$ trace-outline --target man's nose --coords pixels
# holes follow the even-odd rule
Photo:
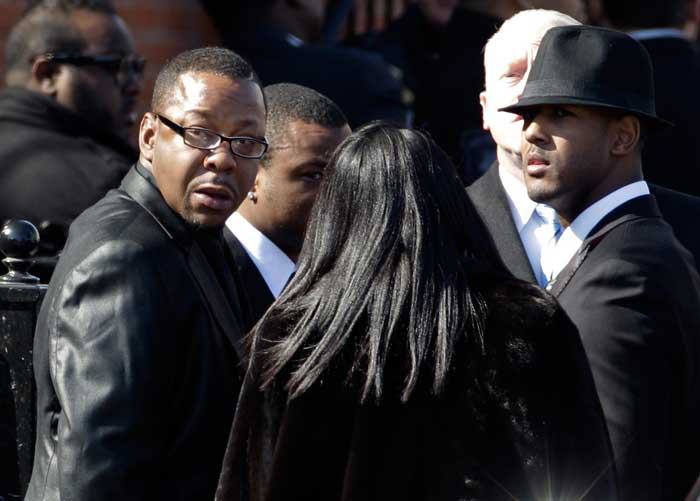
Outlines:
[[[541,123],[536,118],[525,122],[524,130],[523,131],[523,135],[526,141],[533,144],[541,145],[547,143],[547,136],[545,131]]]
[[[204,167],[209,170],[217,171],[221,171],[221,172],[233,170],[237,167],[237,161],[236,157],[232,152],[229,142],[223,140],[218,147],[209,151],[204,160]]]
[[[142,92],[144,85],[144,79],[143,75],[129,74],[125,79],[121,86],[122,94],[126,96],[138,96]]]

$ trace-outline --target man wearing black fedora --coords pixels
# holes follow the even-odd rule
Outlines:
[[[652,72],[648,54],[639,43],[621,32],[587,26],[569,26],[550,29],[543,39],[522,96],[517,103],[503,109],[524,117],[522,149],[524,179],[530,199],[555,207],[564,230],[547,253],[552,279],[547,286],[577,325],[588,355],[606,416],[618,470],[623,500],[682,499],[691,487],[700,465],[700,282],[690,254],[677,241],[671,228],[661,217],[657,204],[642,176],[641,151],[645,134],[668,124],[655,114]]]

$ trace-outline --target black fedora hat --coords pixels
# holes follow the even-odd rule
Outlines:
[[[600,107],[625,111],[643,118],[651,125],[673,125],[656,115],[652,64],[646,49],[638,42],[626,34],[615,30],[583,25],[550,28],[543,38],[521,98],[516,104],[500,109],[507,112],[520,113],[527,108],[547,104],[567,104]]]

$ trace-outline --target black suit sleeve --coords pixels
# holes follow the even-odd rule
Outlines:
[[[62,285],[49,314],[49,348],[52,352],[50,372],[56,395],[65,417],[57,423],[58,446],[57,453],[61,500],[147,500],[148,480],[157,474],[158,457],[163,455],[168,438],[167,411],[175,371],[167,337],[173,332],[168,318],[174,311],[168,296],[179,291],[169,291],[157,267],[136,243],[112,242],[99,247],[72,271]]]
[[[697,333],[700,328],[697,309],[697,276],[690,265],[683,267],[677,251],[670,251],[668,245],[633,238],[638,232],[620,244],[625,235],[610,235],[595,251],[607,258],[597,260],[595,271],[578,272],[575,281],[560,296],[575,323],[579,325],[607,421],[620,476],[621,491],[625,499],[680,498],[689,487],[671,478],[686,480],[697,471],[684,471],[697,464],[698,424],[697,385]],[[660,234],[671,241],[670,231]],[[676,490],[672,495],[666,494],[670,489]],[[615,252],[608,250],[616,245]]]

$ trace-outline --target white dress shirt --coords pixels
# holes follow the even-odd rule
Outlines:
[[[545,223],[535,212],[536,203],[529,198],[523,180],[517,179],[510,173],[504,169],[499,167],[498,171],[500,179],[506,193],[512,216],[514,222],[535,277],[539,277],[542,273],[540,261],[542,246],[545,244],[543,230]]]
[[[266,284],[274,297],[278,298],[296,267],[293,261],[268,238],[236,211],[226,220],[226,225],[240,242],[262,276]]]
[[[553,258],[553,277],[557,276],[578,251],[582,243],[596,225],[607,215],[615,209],[628,201],[638,197],[650,194],[647,182],[639,181],[627,185],[607,195],[584,210],[565,230],[557,241]]]

